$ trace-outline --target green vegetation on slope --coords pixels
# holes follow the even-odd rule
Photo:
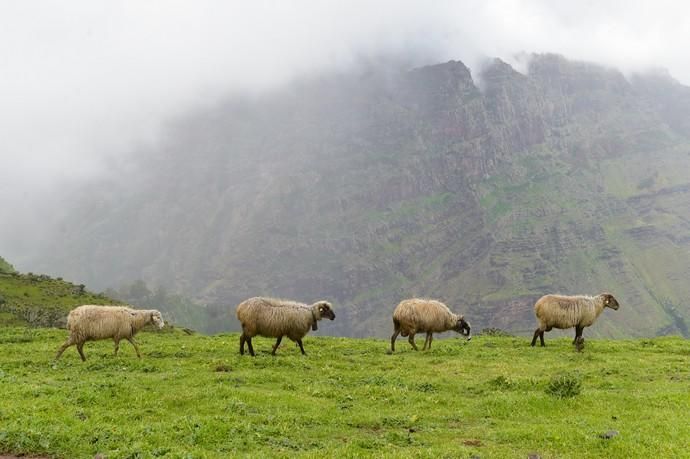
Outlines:
[[[74,307],[85,304],[129,304],[142,309],[160,309],[166,322],[206,332],[214,332],[234,325],[226,309],[217,310],[199,305],[179,295],[169,293],[162,287],[152,292],[143,281],[138,281],[117,290],[109,289],[103,293],[90,293],[82,283],[78,285],[56,278],[32,273],[22,274],[15,271],[9,264],[0,258],[9,268],[0,271],[0,326],[17,326],[60,327],[65,325],[67,315]]]
[[[13,266],[4,259],[4,258],[0,257],[0,273],[11,273],[15,272],[15,270]]]
[[[688,204],[688,179],[678,172],[690,165],[689,144],[664,151],[650,169],[650,151],[634,152],[605,159],[595,168],[568,165],[543,149],[525,153],[513,163],[497,167],[497,173],[479,187],[480,202],[493,226],[492,235],[496,242],[473,268],[477,274],[470,277],[462,276],[453,283],[459,293],[480,292],[485,302],[494,306],[494,326],[525,332],[511,324],[515,316],[501,322],[501,317],[506,315],[506,305],[515,300],[523,300],[520,310],[526,312],[517,319],[532,321],[531,306],[536,298],[547,292],[584,293],[613,292],[627,307],[625,312],[596,331],[599,335],[621,337],[636,329],[640,335],[687,334],[690,312],[687,306],[690,287],[678,274],[686,271],[687,257],[679,256],[679,250],[686,242],[687,222],[682,216]],[[669,314],[668,303],[673,307],[673,314]]]
[[[690,399],[687,392],[690,376],[688,341],[674,337],[619,341],[589,340],[583,353],[574,352],[569,339],[550,340],[545,348],[530,348],[525,338],[479,336],[470,343],[457,339],[437,340],[430,352],[415,352],[401,339],[396,354],[387,356],[387,340],[306,337],[307,357],[302,357],[292,342],[285,342],[274,358],[269,353],[272,340],[256,338],[257,358],[238,356],[238,335],[189,336],[180,332],[142,333],[139,337],[144,358],[137,360],[131,347],[123,346],[118,357],[112,357],[112,342],[89,343],[85,349],[88,361],[83,364],[72,347],[55,366],[50,360],[67,333],[61,330],[0,328],[0,394],[0,453],[38,454],[69,458],[90,458],[99,453],[111,458],[255,456],[260,457],[468,457],[515,458],[535,452],[544,457],[575,458],[683,457],[690,449]],[[605,440],[600,435],[612,429],[620,434]]]
[[[58,278],[54,279],[44,275],[37,275],[32,273],[22,274],[13,272],[11,273],[0,273],[0,326],[15,325],[48,326],[56,326],[63,325],[68,312],[76,306],[86,304],[115,304],[113,300],[101,294],[95,294],[86,290],[84,285],[76,285]]]

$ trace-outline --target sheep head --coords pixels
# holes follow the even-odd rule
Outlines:
[[[457,321],[453,330],[463,335],[466,336],[469,341],[471,338],[471,327],[469,323],[465,320],[463,315],[459,315]]]
[[[150,314],[148,323],[153,324],[159,328],[161,330],[164,326],[164,322],[162,318],[162,316],[160,312],[156,310],[152,310],[147,312],[151,313]]]
[[[318,312],[318,319],[327,318],[331,320],[335,320],[335,315],[333,311],[332,306],[329,302],[325,301],[320,301],[315,303],[316,309]]]
[[[608,307],[614,310],[618,310],[619,308],[619,304],[618,302],[612,294],[606,293],[602,293],[601,295],[603,298],[604,307]]]

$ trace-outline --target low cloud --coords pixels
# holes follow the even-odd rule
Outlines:
[[[359,63],[385,56],[401,57],[413,66],[459,58],[475,70],[486,56],[496,56],[513,63],[519,52],[557,52],[574,59],[589,60],[631,72],[662,66],[682,82],[690,85],[690,64],[686,44],[690,21],[690,7],[682,2],[639,2],[468,1],[464,2],[360,1],[253,2],[197,1],[97,2],[86,0],[65,2],[34,1],[4,2],[0,5],[0,198],[0,254],[16,254],[25,242],[26,228],[41,220],[37,214],[60,206],[62,184],[106,173],[116,158],[141,146],[154,143],[164,122],[184,112],[210,104],[230,93],[250,94],[264,91],[299,77],[349,69]]]

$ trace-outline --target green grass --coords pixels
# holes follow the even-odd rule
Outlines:
[[[119,357],[112,357],[112,342],[89,343],[86,347],[87,363],[82,363],[72,347],[56,365],[50,360],[67,332],[54,329],[0,328],[0,453],[35,454],[69,458],[89,458],[99,453],[109,458],[250,456],[255,457],[463,457],[514,458],[536,452],[546,458],[688,457],[690,449],[689,341],[673,337],[638,340],[588,340],[582,353],[575,352],[567,339],[549,339],[546,348],[530,348],[525,338],[479,336],[467,344],[459,339],[436,340],[430,352],[413,352],[404,340],[398,340],[396,354],[387,355],[387,340],[306,337],[305,346],[309,356],[302,357],[293,343],[286,341],[275,358],[268,354],[272,340],[255,338],[256,358],[238,356],[237,334],[207,336],[173,333],[142,333],[139,338],[144,358],[138,361],[128,343],[122,344]],[[614,429],[621,434],[606,441],[598,435]]]

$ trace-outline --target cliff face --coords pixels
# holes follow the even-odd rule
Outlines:
[[[466,65],[454,61],[404,72],[376,69],[363,75],[339,75],[303,82],[258,99],[234,100],[176,122],[157,152],[146,152],[136,166],[138,174],[123,188],[114,183],[85,190],[53,248],[33,261],[38,268],[102,287],[140,278],[165,286],[208,303],[232,307],[248,296],[268,294],[305,300],[331,298],[342,313],[330,330],[347,335],[389,335],[391,311],[400,299],[411,296],[436,296],[469,316],[476,327],[494,326],[524,333],[533,328],[533,301],[546,292],[574,293],[612,291],[623,306],[595,328],[605,336],[687,333],[690,260],[690,102],[690,89],[663,75],[638,76],[629,81],[616,71],[551,55],[535,55],[525,76],[497,59],[485,68],[475,83]]]

